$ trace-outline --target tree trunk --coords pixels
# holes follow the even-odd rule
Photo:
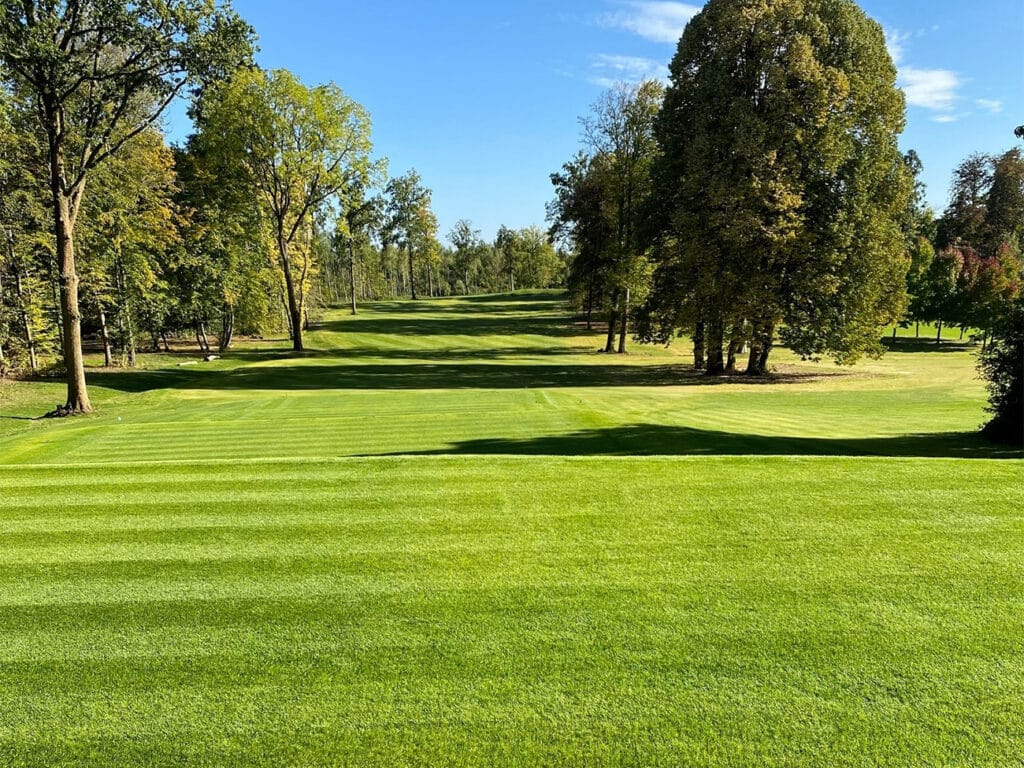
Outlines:
[[[51,287],[51,295],[53,311],[53,324],[58,333],[58,342],[59,346],[63,351],[64,343],[64,334],[61,313],[61,306],[59,288],[59,281],[56,277],[55,265],[56,257],[52,253],[50,257],[47,261],[48,281]]]
[[[695,325],[693,337],[694,351],[694,366],[695,370],[705,370],[707,365],[706,354],[706,327],[704,321],[698,321]]]
[[[625,294],[624,301],[621,313],[619,343],[618,350],[618,354],[626,354],[626,343],[627,339],[631,292],[627,287]]]
[[[291,267],[289,253],[289,245],[284,235],[283,228],[283,223],[279,222],[278,227],[278,248],[285,280],[286,296],[288,305],[287,309],[292,333],[293,351],[299,352],[304,351],[302,334],[303,326],[302,311],[293,276],[291,272]]]
[[[234,327],[235,315],[233,307],[225,305],[222,312],[222,324],[218,347],[220,353],[226,352],[232,346]]]
[[[55,240],[58,266],[63,344],[63,354],[67,378],[67,396],[64,411],[70,414],[89,413],[93,411],[87,390],[81,334],[81,316],[79,306],[79,278],[77,274],[73,234],[75,205],[64,192],[64,172],[59,150],[50,149],[51,189],[54,206]]]
[[[414,263],[414,252],[411,244],[407,244],[408,256],[409,278],[411,297],[413,301],[417,300],[416,288],[415,286]]]
[[[726,372],[733,373],[736,371],[738,355],[742,352],[743,345],[742,336],[742,324],[738,324],[733,326],[728,348],[728,355],[726,365]]]
[[[918,320],[915,324],[915,337],[916,339],[920,339],[920,323]]]
[[[162,342],[163,342],[164,352],[169,353],[171,352],[171,348],[170,348],[166,334],[167,331],[161,330],[160,335]]]
[[[586,327],[587,331],[592,331],[592,320],[594,297],[593,282],[591,281],[588,286],[588,290],[586,302]]]
[[[431,265],[429,260],[426,265],[428,288],[427,294],[428,298],[434,298],[433,273]]]
[[[348,238],[350,256],[349,271],[349,284],[351,299],[351,313],[354,317],[358,313],[357,300],[356,269],[356,256],[353,238]]]
[[[724,337],[724,321],[718,317],[708,322],[706,328],[707,350],[707,362],[706,371],[707,375],[716,376],[722,375],[725,371],[725,361],[723,353]]]
[[[766,376],[769,357],[773,347],[775,325],[770,322],[765,324],[759,324],[755,327],[753,340],[746,373],[751,376]]]
[[[604,352],[609,354],[615,351],[614,343],[617,325],[618,309],[618,290],[613,294],[609,313],[608,330]]]
[[[32,326],[28,311],[27,302],[29,301],[24,292],[20,267],[15,266],[15,288],[18,299],[20,316],[22,324],[26,347],[29,357],[30,370],[35,374],[38,369],[38,360],[36,352],[36,348]]]
[[[942,320],[938,320],[938,329],[936,339],[936,346],[941,345],[942,340],[943,322]]]
[[[104,367],[109,368],[113,366],[111,343],[105,310],[101,302],[99,306],[99,319],[104,351]]]
[[[131,308],[131,303],[127,283],[127,277],[120,259],[120,252],[117,260],[118,268],[117,274],[119,291],[121,299],[121,306],[119,312],[123,334],[123,350],[127,357],[127,367],[135,368],[136,362],[136,343],[134,325]]]
[[[964,341],[963,340],[965,333],[965,326],[961,326],[960,329],[960,341]]]
[[[893,345],[895,345],[897,341],[897,330],[898,326],[894,326],[892,334],[892,341]]]
[[[464,291],[464,296],[469,296],[470,292],[470,273],[468,269],[465,274]]]

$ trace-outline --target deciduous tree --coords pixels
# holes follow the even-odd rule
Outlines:
[[[307,286],[315,266],[312,252],[314,216],[323,205],[349,190],[367,186],[372,172],[370,130],[370,119],[365,110],[334,85],[306,87],[287,70],[239,70],[210,94],[200,114],[200,126],[224,157],[233,158],[247,169],[248,183],[257,191],[271,221],[281,274],[284,282],[294,351],[302,351]]]
[[[679,318],[706,332],[708,373],[722,373],[727,365],[722,345],[751,344],[748,372],[760,375],[765,369],[777,326],[784,324],[784,339],[804,358],[827,354],[846,364],[865,354],[881,354],[880,327],[902,317],[905,301],[905,242],[899,224],[910,193],[910,177],[896,143],[904,124],[904,101],[881,27],[850,0],[711,0],[686,28],[670,68],[671,80],[655,131],[662,151],[655,164],[652,221],[659,257],[654,300],[681,301],[685,306],[654,307],[668,323]]]
[[[186,89],[216,78],[251,57],[251,30],[225,5],[217,5],[211,0],[136,0],[128,4],[101,0],[26,0],[5,3],[0,20],[0,56],[15,87],[35,100],[40,135],[46,150],[59,276],[64,355],[68,384],[67,400],[61,413],[81,413],[93,410],[87,392],[82,353],[78,271],[74,243],[75,227],[91,172],[157,121],[169,103]]]

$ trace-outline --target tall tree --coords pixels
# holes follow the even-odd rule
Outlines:
[[[1004,242],[1019,251],[1024,244],[1024,184],[1024,156],[1019,148],[1013,148],[994,160],[992,178],[987,197],[985,229],[985,242],[979,244],[988,255],[993,255]]]
[[[606,351],[612,353],[616,330],[619,334],[618,353],[625,353],[631,306],[634,300],[646,298],[649,271],[645,249],[640,243],[639,232],[642,218],[651,190],[651,168],[658,148],[654,133],[654,124],[664,96],[664,87],[659,83],[650,79],[637,84],[620,83],[605,92],[593,106],[590,114],[581,120],[585,142],[595,157],[601,158],[602,162],[593,166],[594,170],[599,169],[613,236],[607,261],[606,280],[611,291],[609,328]]]
[[[342,213],[336,224],[334,247],[336,251],[343,251],[347,265],[348,290],[352,316],[358,315],[357,275],[359,266],[358,252],[370,247],[371,238],[383,229],[385,200],[379,195],[366,197],[366,189],[357,186],[342,202]]]
[[[417,300],[415,256],[419,252],[425,252],[435,241],[437,229],[437,220],[431,208],[432,192],[424,186],[418,173],[413,169],[402,176],[391,179],[386,189],[387,199],[387,227],[389,231],[389,237],[405,249],[408,260],[408,275],[410,296],[413,300]]]
[[[258,192],[272,222],[280,269],[285,287],[294,351],[302,351],[307,287],[314,267],[313,244],[314,217],[320,208],[331,199],[368,185],[372,172],[369,115],[334,84],[308,88],[287,70],[240,70],[210,94],[200,113],[200,127],[225,156],[242,163],[248,172],[248,181]]]
[[[592,330],[593,314],[605,305],[609,291],[612,248],[616,228],[609,207],[603,173],[604,157],[593,158],[581,151],[557,173],[551,175],[551,181],[555,188],[556,198],[547,205],[547,218],[550,223],[549,234],[552,240],[568,245],[572,251],[567,277],[567,287],[576,306],[584,312],[588,330]]]
[[[993,159],[990,155],[975,153],[964,160],[954,171],[950,194],[950,201],[938,226],[938,247],[943,248],[959,245],[979,247],[985,238],[988,198],[993,179]]]
[[[453,267],[459,280],[463,283],[463,295],[470,295],[473,276],[481,268],[481,252],[484,246],[480,231],[474,228],[471,222],[465,219],[460,219],[448,234],[447,239],[454,249]]]
[[[655,130],[662,151],[655,162],[652,228],[657,235],[658,267],[653,301],[682,302],[655,308],[667,324],[679,319],[692,323],[689,330],[706,331],[708,374],[722,373],[728,365],[722,348],[751,344],[748,373],[764,374],[776,329],[784,323],[784,339],[802,357],[829,355],[846,364],[865,354],[882,354],[879,328],[902,316],[905,302],[905,242],[899,223],[910,193],[910,176],[896,143],[904,124],[904,101],[881,26],[867,17],[853,0],[711,0],[688,24],[670,68],[671,80]]]
[[[171,101],[189,87],[202,85],[252,57],[251,30],[226,6],[208,0],[136,0],[128,4],[100,0],[25,0],[5,3],[0,20],[0,56],[15,87],[32,96],[36,104],[40,137],[46,147],[59,278],[64,354],[68,385],[67,400],[61,413],[81,413],[93,410],[87,392],[82,352],[79,282],[74,243],[75,228],[90,173],[158,120]]]

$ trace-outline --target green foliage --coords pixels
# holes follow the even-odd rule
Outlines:
[[[314,251],[316,218],[324,206],[334,199],[346,210],[371,183],[377,171],[371,160],[370,119],[365,110],[332,84],[308,88],[287,70],[265,71],[250,69],[236,71],[230,79],[210,90],[199,111],[203,142],[223,165],[237,167],[233,173],[243,173],[248,186],[256,190],[271,225],[287,302],[294,349],[303,350],[302,333],[306,322],[307,292],[319,266]]]
[[[647,80],[636,85],[618,84],[604,93],[581,122],[590,154],[581,153],[551,177],[557,196],[547,209],[552,235],[570,244],[573,253],[568,272],[568,282],[575,305],[586,310],[589,324],[594,309],[608,308],[609,314],[608,352],[617,323],[621,323],[620,352],[624,352],[630,305],[643,302],[648,293],[651,272],[646,245],[641,234],[651,191],[651,168],[657,149],[653,125],[665,91],[660,83]]]
[[[989,394],[989,408],[992,418],[984,428],[985,434],[995,440],[1024,448],[1024,297],[1018,296],[1012,305],[1000,315],[993,331],[993,341],[981,355],[980,370],[988,382]]]
[[[775,324],[784,323],[784,340],[807,358],[827,354],[842,363],[881,353],[879,328],[903,313],[905,260],[900,223],[910,195],[910,175],[896,144],[904,123],[904,98],[896,86],[896,71],[886,51],[882,29],[849,0],[762,1],[713,0],[688,25],[671,66],[671,82],[656,129],[662,152],[657,162],[654,222],[660,239],[654,308],[668,321],[708,322],[710,349],[720,348],[730,326],[734,340],[765,328],[767,346]]]

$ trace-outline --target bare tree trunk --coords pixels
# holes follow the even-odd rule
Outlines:
[[[713,376],[722,375],[725,371],[725,361],[723,353],[724,337],[724,321],[719,317],[715,317],[706,324],[707,358],[706,374]]]
[[[936,346],[941,345],[942,341],[943,321],[940,319],[938,322],[938,329],[936,339]]]
[[[354,317],[358,313],[357,300],[356,271],[356,255],[354,245],[354,239],[348,238],[350,260],[349,261],[349,284],[351,299],[351,313]]]
[[[64,344],[64,334],[61,316],[61,306],[58,281],[55,271],[56,267],[55,263],[56,257],[52,253],[47,261],[48,280],[51,287],[53,312],[53,324],[58,333],[58,343],[62,351]]]
[[[589,280],[586,304],[586,328],[588,331],[592,331],[592,320],[594,297],[593,279]]]
[[[619,294],[617,290],[613,294],[611,301],[609,312],[608,330],[604,352],[609,354],[615,351],[614,343],[617,324]]]
[[[920,322],[916,320],[915,325],[915,338],[918,339],[920,338]]]
[[[163,343],[164,352],[168,353],[172,352],[166,335],[166,331],[162,330],[160,332],[160,337]]]
[[[766,323],[760,323],[755,326],[750,355],[746,373],[751,376],[763,376],[767,373],[769,357],[773,348],[775,328],[774,322],[770,321]]]
[[[470,274],[469,270],[466,270],[465,276],[464,289],[465,287],[464,294],[465,296],[469,296],[470,292]]]
[[[618,352],[620,354],[626,354],[626,346],[631,294],[630,290],[627,288],[625,294],[623,306],[621,313],[620,330]]]
[[[209,353],[211,349],[205,323],[206,322],[196,318],[195,325],[195,333],[196,339],[200,352]]]
[[[892,336],[892,341],[893,345],[895,345],[897,341],[897,330],[898,326],[894,326]]]
[[[222,312],[222,323],[218,346],[220,354],[225,352],[232,346],[234,327],[235,315],[233,307],[225,305]]]
[[[960,329],[960,336],[959,338],[961,342],[964,339],[965,331],[965,326],[961,326]]]
[[[693,337],[694,351],[694,366],[695,370],[706,370],[707,361],[706,358],[706,324],[702,321],[698,321],[695,325]]]
[[[135,368],[136,363],[136,344],[134,324],[131,307],[131,303],[127,283],[127,276],[121,263],[119,253],[118,258],[117,276],[119,292],[121,300],[121,305],[119,311],[120,323],[123,333],[123,348],[127,358],[127,367]]]
[[[730,338],[728,348],[728,355],[726,365],[726,372],[733,373],[736,371],[738,355],[741,353],[743,345],[742,336],[742,324],[734,324]]]
[[[428,288],[427,294],[428,298],[434,298],[433,276],[433,272],[432,267],[429,260],[426,265]]]
[[[19,305],[19,309],[27,351],[29,356],[30,369],[34,374],[38,369],[38,361],[33,331],[31,321],[29,316],[27,304],[29,300],[25,295],[20,267],[15,266],[15,287]]]
[[[99,305],[99,319],[104,351],[104,367],[109,368],[113,366],[111,343],[105,310],[101,302]]]
[[[288,314],[292,333],[293,351],[299,352],[304,351],[302,333],[303,325],[302,310],[291,267],[289,252],[289,245],[284,235],[284,227],[283,222],[278,222],[278,248],[285,281]]]
[[[411,292],[411,299],[415,301],[417,298],[415,283],[414,264],[414,252],[411,244],[407,244],[409,273],[409,281]]]
[[[72,414],[89,413],[93,411],[87,390],[81,334],[81,316],[79,306],[79,280],[76,267],[73,233],[74,224],[73,203],[62,191],[63,169],[51,171],[58,175],[52,183],[55,208],[55,234],[59,279],[64,361],[67,375],[67,397],[64,410]],[[51,157],[51,169],[58,164]]]

